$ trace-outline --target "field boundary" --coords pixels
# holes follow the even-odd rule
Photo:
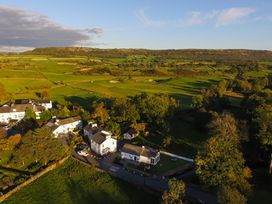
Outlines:
[[[160,151],[160,153],[168,156],[183,160],[190,162],[194,162],[194,160],[190,158],[186,157],[185,157],[171,153],[164,151]]]
[[[68,156],[60,160],[49,166],[40,172],[30,178],[24,182],[0,197],[0,203],[2,202],[9,197],[15,193],[22,188],[26,186],[39,178],[45,174],[57,168],[65,162],[70,156]]]

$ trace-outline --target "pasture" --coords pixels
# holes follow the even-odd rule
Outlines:
[[[68,159],[61,167],[43,176],[31,184],[23,188],[2,203],[7,204],[20,203],[24,200],[24,203],[33,204],[39,203],[40,204],[48,204],[61,203],[65,204],[82,203],[80,204],[89,203],[125,203],[123,204],[132,203],[137,203],[141,202],[148,203],[159,203],[158,198],[130,184],[121,181],[112,177],[106,173],[98,171],[93,168],[84,165],[72,159]]]
[[[7,92],[11,94],[11,99],[24,98],[36,98],[36,93],[47,89],[51,98],[56,101],[68,100],[74,97],[83,98],[90,98],[95,96],[106,97],[123,97],[137,94],[142,92],[153,93],[166,93],[179,99],[183,99],[182,103],[185,107],[189,105],[192,95],[199,93],[201,88],[215,82],[224,77],[220,74],[214,74],[202,76],[186,76],[182,77],[166,76],[147,76],[139,75],[137,71],[129,77],[125,75],[125,70],[123,75],[114,76],[109,74],[77,74],[82,68],[79,63],[86,61],[87,57],[55,58],[47,56],[17,55],[7,55],[9,56],[0,55],[0,80]],[[122,59],[109,59],[113,62]]]

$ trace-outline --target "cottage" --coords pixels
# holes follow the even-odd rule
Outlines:
[[[4,106],[0,107],[0,123],[9,123],[11,119],[12,120],[18,120],[16,121],[23,119],[25,116],[25,112],[28,108],[29,109],[33,110],[36,114],[38,120],[40,114],[44,109],[45,108],[41,106],[37,106],[33,104],[28,103],[26,104],[10,104],[12,105],[5,104]]]
[[[77,117],[73,117],[60,120],[56,119],[55,121],[51,121],[46,124],[52,131],[55,137],[62,136],[60,135],[66,134],[70,132],[72,132],[76,129],[81,127],[82,125],[82,121],[80,117],[78,115]]]
[[[99,129],[96,123],[90,122],[89,124],[85,126],[83,132],[84,130],[84,137],[88,139],[90,143],[91,141],[91,139],[93,135],[99,131]]]
[[[131,128],[128,130],[129,131],[123,134],[124,139],[131,140],[135,138],[138,134],[138,132],[135,128]]]
[[[15,99],[15,104],[32,104],[37,106],[41,106],[45,108],[45,110],[48,110],[52,108],[53,107],[52,102],[51,100],[45,99],[17,99],[16,101]]]
[[[53,105],[52,106],[52,101],[50,100],[44,99],[42,100],[33,100],[33,103],[39,106],[43,106],[46,110],[52,109]]]
[[[142,146],[142,147],[130,144],[124,144],[124,145],[121,149],[121,158],[123,159],[132,160],[136,162],[148,164],[155,165],[159,162],[160,158],[160,153],[159,151],[148,147]]]
[[[101,131],[99,131],[92,136],[91,141],[91,149],[96,153],[101,156],[105,155],[110,152],[116,152],[117,150],[117,140],[112,138],[111,135],[111,133],[103,130]]]

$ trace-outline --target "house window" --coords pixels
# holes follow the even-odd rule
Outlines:
[[[154,158],[151,158],[151,164],[154,164],[155,162]]]
[[[137,159],[137,157],[135,155],[134,158],[135,162]]]

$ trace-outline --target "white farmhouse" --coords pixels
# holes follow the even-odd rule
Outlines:
[[[32,104],[37,106],[41,106],[45,108],[45,110],[47,110],[52,109],[53,105],[52,106],[52,101],[47,99],[17,99],[16,101],[15,99],[15,104]]]
[[[83,127],[82,126],[82,121],[80,117],[78,115],[77,117],[73,117],[60,120],[58,120],[58,119],[53,122],[51,121],[46,124],[52,131],[52,132],[56,138],[62,135],[66,134],[70,132],[73,132],[75,129]]]
[[[28,109],[30,109],[34,111],[38,119],[40,114],[44,109],[45,108],[41,106],[37,106],[33,104],[27,103],[29,104],[13,104],[9,105],[7,104],[1,107],[0,108],[0,123],[9,123],[11,119],[12,120],[16,120],[18,121],[24,118],[25,116],[25,111]]]
[[[91,139],[91,149],[97,154],[102,156],[108,154],[106,153],[115,152],[117,151],[117,140],[112,138],[110,133],[106,131],[102,130],[94,134]]]
[[[47,110],[52,109],[53,105],[52,106],[52,101],[50,100],[45,99],[41,100],[32,100],[34,104],[39,105],[37,106],[42,106]]]
[[[134,145],[128,144],[124,144],[124,145],[121,149],[121,158],[123,159],[132,160],[136,162],[148,164],[155,165],[159,162],[160,158],[160,153],[159,151],[148,147],[142,146],[142,147]]]

